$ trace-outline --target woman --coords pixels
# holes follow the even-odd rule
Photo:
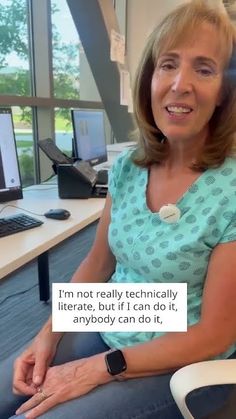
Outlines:
[[[73,282],[105,282],[111,277],[111,282],[188,282],[188,331],[183,333],[100,333],[70,334],[52,333],[50,319],[29,347],[15,361],[13,388],[15,394],[29,396],[23,406],[18,399],[17,417],[67,418],[74,417],[90,419],[119,418],[176,418],[180,417],[169,391],[169,380],[172,372],[184,365],[211,358],[231,356],[236,349],[236,279],[236,223],[235,212],[236,160],[232,157],[234,144],[236,91],[232,76],[235,44],[235,32],[227,16],[209,8],[200,1],[181,6],[164,19],[150,37],[137,72],[134,90],[135,115],[140,134],[140,147],[121,155],[114,165],[110,177],[109,194],[98,228],[94,244],[89,254],[72,278]],[[179,215],[173,223],[169,223],[161,216],[163,207],[172,203]],[[199,408],[199,393],[193,400]],[[109,353],[110,347],[122,350]],[[110,366],[107,370],[105,358]]]

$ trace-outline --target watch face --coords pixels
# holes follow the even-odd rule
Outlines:
[[[106,360],[107,368],[108,372],[112,375],[116,375],[121,373],[125,371],[127,367],[125,359],[123,354],[122,351],[118,350],[114,350],[116,351],[111,352],[106,355]]]

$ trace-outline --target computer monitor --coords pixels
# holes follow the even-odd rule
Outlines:
[[[22,189],[20,173],[18,160],[17,155],[16,143],[15,139],[11,109],[5,108],[0,108],[0,203],[14,200],[23,198]]]
[[[72,109],[72,121],[73,127],[74,141],[75,157],[89,162],[92,166],[97,165],[103,162],[107,161],[107,153],[105,133],[104,120],[104,114],[103,110],[81,109]]]

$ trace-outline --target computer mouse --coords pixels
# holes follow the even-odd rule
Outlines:
[[[44,215],[45,217],[53,219],[61,220],[65,220],[69,218],[71,214],[70,213],[69,211],[65,209],[58,208],[56,209],[51,209],[45,212]]]

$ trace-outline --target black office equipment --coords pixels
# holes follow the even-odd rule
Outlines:
[[[97,187],[97,173],[88,162],[78,161],[73,164],[63,164],[58,166],[58,190],[60,198],[81,198],[102,197],[106,196],[107,191],[107,187],[102,188],[98,185]]]
[[[97,180],[97,173],[93,168],[88,162],[81,160],[77,160],[73,165],[74,167],[77,171],[84,181],[91,183],[92,187],[93,186],[96,184]]]
[[[0,237],[8,236],[9,235],[36,227],[37,227],[43,224],[43,222],[28,215],[21,213],[19,213],[14,215],[3,217],[5,218],[0,218]]]
[[[9,201],[20,199],[23,197],[22,192],[22,187],[20,174],[19,165],[17,154],[16,143],[13,126],[12,113],[10,108],[0,108],[0,202],[4,202]]]
[[[57,172],[57,166],[60,164],[66,164],[73,163],[74,159],[69,157],[60,150],[56,145],[54,141],[50,138],[45,138],[47,139],[40,140],[39,139],[38,144],[41,149],[53,163],[53,169],[56,174]]]

